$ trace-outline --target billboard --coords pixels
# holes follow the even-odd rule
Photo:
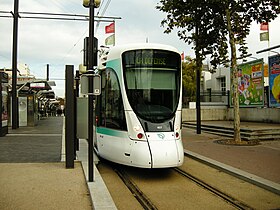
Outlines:
[[[269,106],[272,107],[280,107],[280,55],[276,55],[268,57],[269,67]]]
[[[264,68],[263,59],[259,59],[254,61],[238,65],[238,84],[239,102],[239,106],[242,107],[254,107],[263,106],[264,104],[264,81],[263,70]],[[230,104],[232,107],[233,103],[233,92],[232,73],[232,69],[231,71],[231,97]]]

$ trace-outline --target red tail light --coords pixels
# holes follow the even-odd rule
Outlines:
[[[143,138],[143,134],[142,133],[138,133],[137,136],[138,139],[142,139]]]
[[[97,124],[99,120],[97,115],[96,117],[95,121],[96,119],[96,124]]]

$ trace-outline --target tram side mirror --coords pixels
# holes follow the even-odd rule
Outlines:
[[[101,93],[101,79],[100,75],[94,74],[83,74],[81,77],[81,93],[87,95],[100,95]],[[93,93],[89,93],[88,83],[89,77],[93,77]]]

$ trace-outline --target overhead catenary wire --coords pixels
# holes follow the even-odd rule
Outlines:
[[[12,13],[9,11],[0,11],[0,13]]]
[[[100,16],[101,17],[103,17],[111,2],[111,0],[108,0]],[[99,27],[100,23],[100,21],[97,21],[96,28],[95,27],[95,32],[96,34]],[[101,4],[100,8],[97,14],[98,16],[99,14],[99,13],[103,4]]]
[[[7,18],[14,18],[12,16],[4,15],[0,15],[0,17]]]
[[[41,12],[26,12],[22,11],[24,12],[19,12],[19,17],[22,18],[30,19],[47,20],[53,20],[72,21],[89,21],[89,17],[90,16],[81,14],[61,13]],[[101,14],[101,16],[95,16],[94,20],[98,23],[97,24],[96,30],[101,22],[111,22],[116,19],[122,19],[119,17],[108,17],[104,16],[105,13],[108,8],[111,1],[112,0],[108,0]],[[0,13],[5,15],[0,15],[0,17],[9,18],[13,18],[13,12],[9,11],[5,11],[1,10]],[[79,42],[80,42],[81,38],[79,38],[79,39],[71,48],[68,53],[68,55]],[[10,14],[11,15],[6,15],[6,14]],[[86,33],[85,31],[83,35]]]
[[[68,12],[73,12],[67,9],[66,8],[61,2],[62,1],[52,0],[51,0],[53,3],[54,4],[63,11],[66,9]]]
[[[21,14],[37,15],[43,15],[50,16],[48,15],[55,16],[68,16],[73,17],[73,16],[89,18],[89,16],[87,15],[80,14],[64,13],[58,13],[42,12],[18,12]]]
[[[36,12],[19,12],[20,18],[24,18],[43,19],[60,20],[87,21],[89,20],[89,16],[87,15],[80,14],[62,13],[54,13]],[[112,22],[112,20],[119,19],[121,19],[121,17],[117,17],[99,16],[95,16],[95,21],[106,22]],[[7,17],[13,17],[12,16],[12,13],[13,12],[5,11],[0,11],[0,13],[7,14],[10,13],[11,15],[11,16],[7,16]],[[25,15],[30,15],[28,16],[23,16]],[[53,17],[48,17],[50,16],[55,16]],[[73,17],[77,17],[78,18],[73,18]],[[5,16],[7,15],[2,15]],[[55,17],[58,16],[60,17]],[[110,20],[107,20],[108,19]]]
[[[44,20],[53,20],[72,21],[89,21],[89,17],[90,16],[81,14],[61,13],[41,12],[26,12],[22,11],[24,12],[19,12],[20,18]],[[109,5],[111,1],[112,0],[109,0],[105,6],[104,10],[102,12],[102,16],[95,16],[95,20],[98,24],[101,22],[112,22],[112,18],[113,20],[118,19],[122,19],[119,17],[109,17],[103,16]],[[9,11],[2,11],[1,9],[0,14],[4,14],[4,15],[0,15],[0,17],[9,18],[13,18],[13,12]],[[72,51],[75,46],[79,43],[82,37],[79,38],[79,39],[68,52],[68,54]],[[83,35],[86,33],[84,31]],[[6,14],[11,14],[9,15],[5,15]]]
[[[101,1],[101,4],[97,13],[98,16],[100,12],[104,2],[106,1]]]
[[[63,57],[62,61],[64,61],[68,56],[71,52],[77,45],[82,39],[83,37],[84,39],[86,32],[87,34],[88,29],[85,30],[85,31],[79,38],[76,42],[69,50],[65,56]]]
[[[10,11],[0,11],[0,14],[10,14],[8,15],[0,15],[0,17],[7,18],[13,18],[13,13]]]
[[[24,19],[24,18],[28,19],[49,20],[53,20],[72,21],[89,21],[89,15],[80,14],[64,13],[41,12],[39,12],[23,11],[18,13],[20,18]],[[99,23],[102,22],[111,22],[116,19],[121,19],[121,17],[111,17],[103,16],[105,13],[111,1],[112,0],[109,0],[105,6],[104,10],[102,12],[102,16],[95,16],[95,21]],[[0,17],[7,18],[13,18],[13,16],[14,16],[12,11],[6,11],[0,10]],[[81,37],[80,37],[78,41],[74,44],[63,59],[64,60],[69,54],[77,45],[83,37]],[[86,30],[83,34],[83,36],[86,32]]]

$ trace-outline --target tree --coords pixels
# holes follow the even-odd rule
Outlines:
[[[195,66],[196,66],[195,62],[191,57],[187,56],[186,59],[186,61],[182,63],[182,76],[183,92],[184,99],[185,97],[189,100],[186,101],[194,101],[195,99],[196,89],[196,85],[195,80],[196,82]]]
[[[246,57],[247,53],[247,49],[245,40],[250,31],[249,30],[252,21],[263,22],[268,22],[276,17],[277,13],[278,7],[273,4],[273,1],[269,0],[260,0],[248,1],[244,0],[240,1],[226,0],[228,1],[219,1],[219,7],[216,7],[220,15],[220,19],[223,20],[227,29],[226,33],[222,36],[229,36],[229,43],[231,51],[231,63],[233,87],[234,122],[234,139],[237,143],[241,143],[240,128],[239,99],[238,90],[238,72],[237,65],[236,46],[239,45],[239,49],[241,53],[241,57]]]
[[[219,31],[209,23],[209,19],[210,20],[214,19],[215,15],[211,7],[206,4],[204,0],[193,0],[189,1],[179,0],[161,0],[160,3],[162,4],[155,7],[160,10],[167,13],[167,17],[162,21],[162,25],[167,27],[164,33],[170,33],[174,28],[178,28],[178,36],[183,40],[189,44],[193,43],[196,57],[195,61],[196,63],[196,73],[197,77],[196,84],[196,99],[197,127],[197,133],[200,134],[201,132],[200,101],[200,80],[198,79],[201,74],[202,64],[203,59],[205,59],[206,55],[213,55],[211,60],[211,64],[216,67],[220,63],[227,62],[227,54],[226,45],[222,45],[223,41],[220,40]]]
[[[175,27],[179,29],[178,34],[179,37],[189,43],[193,43],[195,45],[196,57],[199,53],[203,59],[205,55],[210,54],[210,63],[215,67],[220,64],[226,64],[228,61],[228,55],[227,53],[228,45],[230,46],[231,58],[230,66],[232,70],[233,82],[233,90],[234,94],[233,99],[234,103],[234,139],[237,143],[241,143],[240,128],[239,103],[237,85],[238,80],[236,56],[236,47],[238,47],[242,57],[246,57],[247,53],[247,49],[245,40],[249,32],[250,25],[253,21],[262,22],[268,22],[275,18],[279,9],[279,4],[275,4],[275,0],[171,0],[160,0],[161,5],[156,6],[159,10],[167,13],[167,18],[162,21],[163,26],[168,25],[164,33],[169,33]],[[198,66],[201,62],[197,62]]]

